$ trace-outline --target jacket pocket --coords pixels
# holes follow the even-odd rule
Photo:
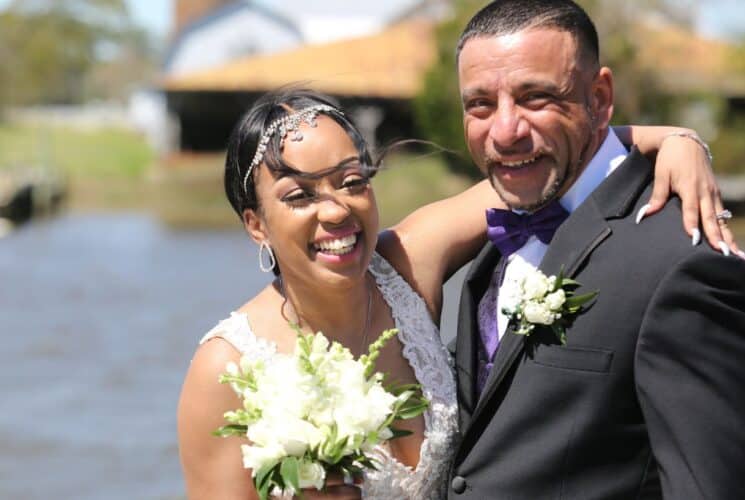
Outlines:
[[[607,373],[610,369],[614,353],[610,350],[570,346],[548,345],[543,344],[537,347],[533,354],[533,361],[537,364],[555,368],[602,373]]]

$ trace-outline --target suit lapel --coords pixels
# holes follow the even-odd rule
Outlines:
[[[539,269],[548,276],[557,275],[563,270],[564,275],[570,278],[574,277],[580,265],[601,242],[611,234],[611,230],[603,216],[600,212],[593,198],[588,198],[557,231],[542,260]]]
[[[621,166],[597,188],[571,215],[556,232],[539,267],[547,276],[556,275],[563,269],[565,277],[574,277],[582,264],[590,255],[612,232],[606,220],[626,216],[648,183],[651,173],[649,165],[635,147]],[[494,364],[483,391],[471,416],[470,422],[474,422],[482,415],[487,404],[494,396],[512,366],[520,356],[525,344],[525,337],[514,334],[510,325],[504,335],[495,356]],[[468,428],[464,428],[464,436]]]
[[[478,326],[478,303],[488,288],[491,277],[501,257],[500,253],[491,243],[487,243],[474,261],[466,277],[462,291],[458,323],[458,334],[456,340],[456,363],[458,374],[458,394],[461,428],[466,429],[470,422],[471,416],[476,404],[476,379],[478,368],[478,352],[480,340]]]

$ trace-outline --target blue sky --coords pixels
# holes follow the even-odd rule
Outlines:
[[[722,36],[739,34],[741,38],[745,37],[745,11],[742,0],[702,0],[700,4],[700,14],[698,24],[699,31],[708,36]],[[159,38],[163,38],[167,35],[170,25],[171,12],[173,0],[126,0],[136,23],[145,28]],[[4,8],[11,0],[0,0],[0,9]]]
[[[710,36],[732,36],[737,35],[739,39],[745,38],[745,11],[742,0],[703,0],[701,4],[698,26],[699,31]]]
[[[130,11],[136,23],[162,39],[166,36],[170,27],[172,3],[172,0],[126,0]]]

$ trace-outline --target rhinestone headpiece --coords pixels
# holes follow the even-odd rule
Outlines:
[[[316,119],[319,113],[338,112],[334,107],[324,104],[319,104],[308,107],[275,120],[266,128],[259,141],[255,155],[252,160],[244,177],[243,182],[244,191],[247,191],[247,182],[254,168],[262,162],[268,144],[275,133],[278,133],[282,142],[290,132],[292,133],[291,140],[296,141],[301,141],[303,136],[299,129],[301,123],[305,122],[310,126],[315,128],[317,125]]]

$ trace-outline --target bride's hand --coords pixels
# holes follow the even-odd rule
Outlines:
[[[680,197],[683,216],[683,224],[693,243],[697,244],[701,237],[699,229],[700,224],[710,246],[716,250],[725,253],[733,252],[743,257],[731,231],[724,222],[717,220],[716,215],[724,210],[721,197],[707,152],[702,145],[691,137],[698,137],[695,131],[676,127],[649,127],[629,126],[613,128],[625,144],[636,144],[642,153],[654,160],[656,154],[653,193],[648,203],[648,207],[642,216],[648,216],[662,209],[670,197],[670,191],[674,192]]]
[[[341,475],[330,475],[326,478],[324,490],[320,491],[314,488],[303,489],[303,499],[314,500],[361,500],[360,482],[356,480],[354,484],[346,484]]]
[[[649,201],[650,207],[647,213],[650,214],[662,208],[669,196],[670,190],[676,192],[681,199],[684,227],[693,240],[696,235],[696,231],[701,224],[709,244],[718,251],[726,252],[722,246],[722,241],[733,253],[739,253],[739,248],[730,229],[724,224],[717,220],[716,215],[724,210],[719,189],[707,155],[703,148],[691,138],[671,135],[664,140],[657,156],[654,187],[652,196]]]

